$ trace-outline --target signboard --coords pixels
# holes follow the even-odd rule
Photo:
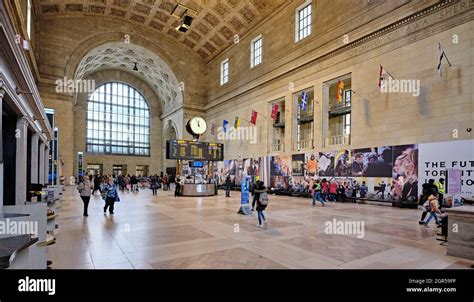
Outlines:
[[[49,191],[48,189],[47,196],[47,201],[49,202],[53,202],[54,200],[54,190],[50,189]]]
[[[202,160],[207,161],[222,161],[224,158],[224,148],[223,144],[183,140],[167,140],[166,157],[167,159],[188,160],[194,160],[198,161]]]
[[[446,186],[447,186],[446,190],[447,194],[461,194],[462,192],[462,170],[448,169],[447,172],[447,179]]]
[[[78,180],[79,182],[79,177],[83,176],[83,152],[78,152],[77,157],[77,166]]]
[[[249,203],[250,182],[250,177],[246,175],[245,179],[242,180],[241,185],[241,205],[248,205]]]
[[[250,181],[251,177],[250,176],[246,176],[243,180],[242,178],[241,187],[241,205],[239,209],[238,214],[248,215],[252,215],[251,210],[249,205],[249,201],[250,193],[249,195],[250,187]]]
[[[419,165],[418,178],[419,192],[421,192],[421,185],[431,179],[436,179],[443,178],[447,181],[446,171],[451,170],[461,171],[461,192],[457,194],[461,197],[469,198],[474,195],[474,140],[464,140],[460,141],[455,141],[431,143],[419,144]]]

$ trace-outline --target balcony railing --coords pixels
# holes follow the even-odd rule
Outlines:
[[[278,115],[273,124],[273,127],[280,128],[286,127],[285,126],[285,116],[283,115]]]
[[[305,111],[300,111],[300,113],[298,117],[298,121],[300,122],[304,122],[313,121],[314,117],[314,112],[313,108],[307,108],[307,110]]]
[[[293,150],[297,150],[308,149],[313,148],[313,139],[308,139],[310,140],[303,140],[295,142],[293,142]]]
[[[278,143],[280,144],[273,144],[270,146],[271,152],[283,152],[284,150],[284,144],[282,143]]]
[[[325,146],[342,145],[349,145],[350,143],[350,134],[346,134],[348,135],[343,135],[333,136],[325,138]]]

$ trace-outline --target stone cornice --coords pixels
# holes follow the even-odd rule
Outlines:
[[[458,25],[464,22],[472,20],[474,15],[471,8],[474,6],[474,0],[443,0],[437,3],[390,24],[349,43],[324,54],[293,67],[288,64],[280,67],[269,75],[262,77],[258,79],[217,97],[209,102],[205,109],[209,110],[224,104],[229,101],[262,88],[269,84],[281,80],[285,77],[290,76],[311,67],[317,66],[320,71],[341,62],[359,56],[377,48],[387,45],[395,45],[395,40],[405,39],[407,42],[409,39],[408,35],[411,35],[433,26],[438,25],[436,31],[432,31],[430,35]],[[439,13],[454,7],[457,4],[458,12],[448,16],[445,15],[441,18],[434,13]],[[420,40],[427,37],[418,35],[416,40]],[[447,22],[448,19],[454,19],[459,20],[456,22]],[[415,41],[411,40],[405,44],[413,43]],[[386,47],[385,51],[389,51],[391,47]],[[401,46],[397,45],[391,48],[400,47]]]

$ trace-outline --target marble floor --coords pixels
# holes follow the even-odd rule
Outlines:
[[[88,217],[82,217],[82,202],[74,187],[67,187],[58,219],[60,227],[56,232],[56,243],[48,247],[49,260],[53,261],[52,269],[230,269],[284,269],[291,268],[338,269],[450,269],[469,268],[474,262],[445,255],[447,249],[436,241],[436,229],[433,223],[430,228],[418,225],[420,211],[380,206],[352,204],[332,204],[311,206],[311,200],[280,196],[270,196],[270,203],[266,212],[267,226],[258,229],[256,213],[246,216],[236,214],[240,204],[240,192],[232,192],[230,199],[220,196],[203,198],[173,197],[171,192],[158,191],[158,197],[153,197],[150,190],[143,190],[138,193],[121,193],[121,202],[116,204],[115,215],[103,214],[103,202],[98,195],[92,197]],[[364,223],[363,233],[333,234],[325,230],[327,221],[332,222]]]

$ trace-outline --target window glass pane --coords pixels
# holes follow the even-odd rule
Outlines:
[[[101,86],[89,96],[89,102],[87,108],[86,141],[86,150],[89,152],[134,155],[149,155],[149,108],[147,103],[141,94],[132,87],[122,83],[108,83]],[[124,148],[124,146],[130,146],[131,148]]]

